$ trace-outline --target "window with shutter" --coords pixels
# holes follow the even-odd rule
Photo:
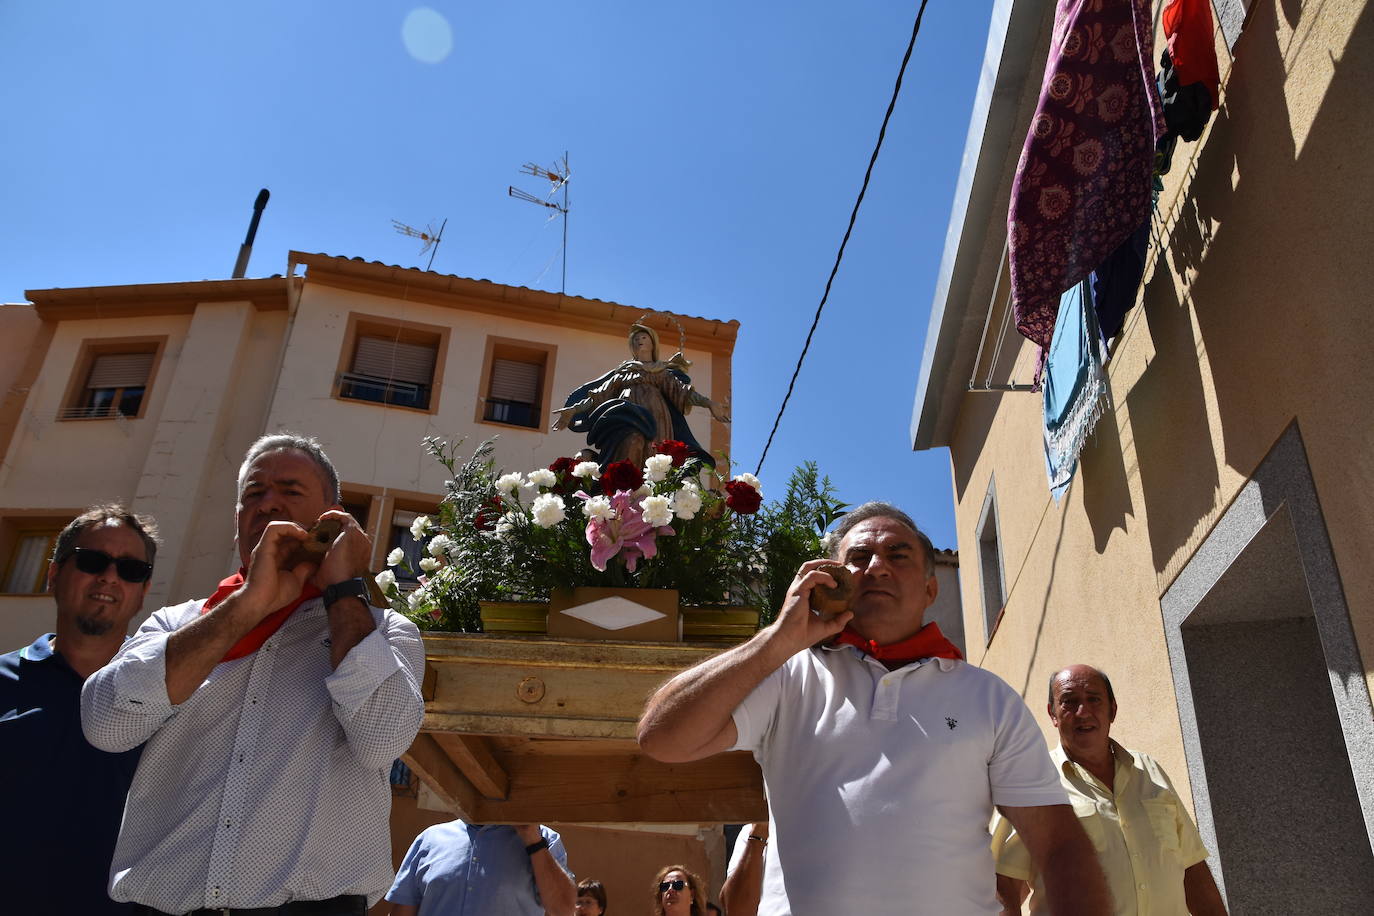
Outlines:
[[[408,342],[385,336],[359,333],[350,370],[342,374],[340,397],[425,409],[429,408],[438,342]]]
[[[535,428],[541,427],[547,378],[555,349],[549,345],[494,338],[488,338],[484,391],[479,418],[487,422]]]
[[[145,400],[161,349],[161,339],[133,339],[127,344],[122,341],[88,341],[83,347],[69,393],[58,419],[90,419],[120,417],[132,418],[142,415]]]

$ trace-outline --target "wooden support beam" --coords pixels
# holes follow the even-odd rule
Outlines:
[[[551,822],[599,823],[614,822],[662,823],[748,823],[768,818],[761,774],[751,755],[738,751],[687,764],[664,764],[640,754],[603,756],[582,755],[563,757],[546,756],[512,757],[506,761],[511,780],[508,800],[477,799],[475,815],[479,823],[528,823]]]
[[[472,822],[477,809],[477,790],[431,735],[421,732],[401,759],[457,816]]]
[[[609,643],[537,637],[511,638],[447,634],[425,636],[427,661],[437,672],[434,696],[426,705],[425,732],[451,731],[472,734],[631,739],[647,696],[670,676],[719,652],[719,648],[643,643]]]
[[[504,800],[508,798],[510,783],[508,775],[493,755],[486,739],[477,735],[467,735],[450,732],[433,732],[432,737],[458,767],[481,795],[493,799]]]

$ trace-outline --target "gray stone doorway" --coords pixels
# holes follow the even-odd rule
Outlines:
[[[1161,601],[1199,829],[1214,855],[1210,862],[1232,913],[1364,913],[1374,895],[1374,717],[1339,578],[1296,423],[1285,432]]]

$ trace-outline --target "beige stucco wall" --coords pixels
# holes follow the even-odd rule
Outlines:
[[[177,315],[64,321],[57,325],[44,363],[32,387],[0,475],[0,507],[25,507],[83,505],[103,499],[128,498],[135,490],[169,386],[155,383],[143,417],[134,420],[116,419],[58,421],[57,417],[84,340],[166,335],[168,339],[157,378],[168,378],[176,371],[191,316]]]
[[[201,303],[192,314],[57,321],[48,354],[36,378],[0,475],[0,510],[82,507],[96,502],[118,500],[158,520],[164,543],[141,619],[163,603],[203,591],[202,583],[222,577],[232,554],[233,475],[245,447],[259,433],[285,322],[285,312],[261,312],[248,302]],[[167,341],[143,415],[134,419],[56,420],[84,340],[166,335]],[[20,630],[45,626],[52,609],[48,600],[6,599],[6,614]],[[220,524],[201,524],[201,518],[215,518]]]
[[[527,472],[585,447],[585,437],[568,431],[549,432],[547,420],[539,430],[475,421],[487,336],[557,345],[551,398],[559,407],[573,389],[615,367],[629,355],[626,339],[604,334],[311,284],[306,283],[285,358],[279,389],[267,425],[268,429],[299,429],[320,437],[344,481],[406,491],[441,494],[444,469],[422,452],[419,441],[429,435],[452,441],[463,439],[466,454],[490,436],[499,436],[495,456],[499,467]],[[367,402],[334,398],[330,394],[351,312],[450,328],[446,362],[436,413],[391,408]],[[687,349],[694,384],[711,397],[712,354]],[[687,415],[697,439],[708,443],[710,414],[702,408]],[[676,340],[663,335],[664,358],[676,350]]]
[[[1374,143],[1374,121],[1367,117],[1374,67],[1357,49],[1374,43],[1374,16],[1362,2],[1321,5],[1257,4],[1235,49],[1236,63],[1212,126],[1199,144],[1180,143],[1163,197],[1165,251],[1148,273],[1141,306],[1131,313],[1108,368],[1115,402],[1081,457],[1078,475],[1060,506],[1049,498],[1042,455],[1040,397],[1032,394],[969,394],[964,399],[951,444],[959,543],[966,567],[962,586],[970,655],[1007,678],[1042,717],[1045,680],[1059,665],[1089,661],[1111,672],[1122,707],[1115,734],[1152,752],[1179,783],[1187,777],[1158,600],[1287,426],[1295,419],[1301,431],[1369,680],[1374,684],[1374,581],[1366,563],[1374,544],[1374,427],[1365,389],[1374,376],[1374,355],[1362,326],[1374,272],[1374,229],[1367,217],[1374,200],[1367,162],[1353,153]],[[985,651],[975,531],[990,478],[995,476],[1009,598],[999,630]],[[1033,360],[1028,345],[1020,351],[1016,376],[1028,378]]]

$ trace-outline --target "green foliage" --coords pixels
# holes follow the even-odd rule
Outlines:
[[[755,593],[763,624],[771,622],[779,611],[798,568],[803,562],[826,556],[825,533],[848,507],[836,498],[833,484],[828,477],[821,476],[815,462],[808,461],[791,472],[785,498],[765,505],[753,521],[757,529],[755,535],[762,557]]]

